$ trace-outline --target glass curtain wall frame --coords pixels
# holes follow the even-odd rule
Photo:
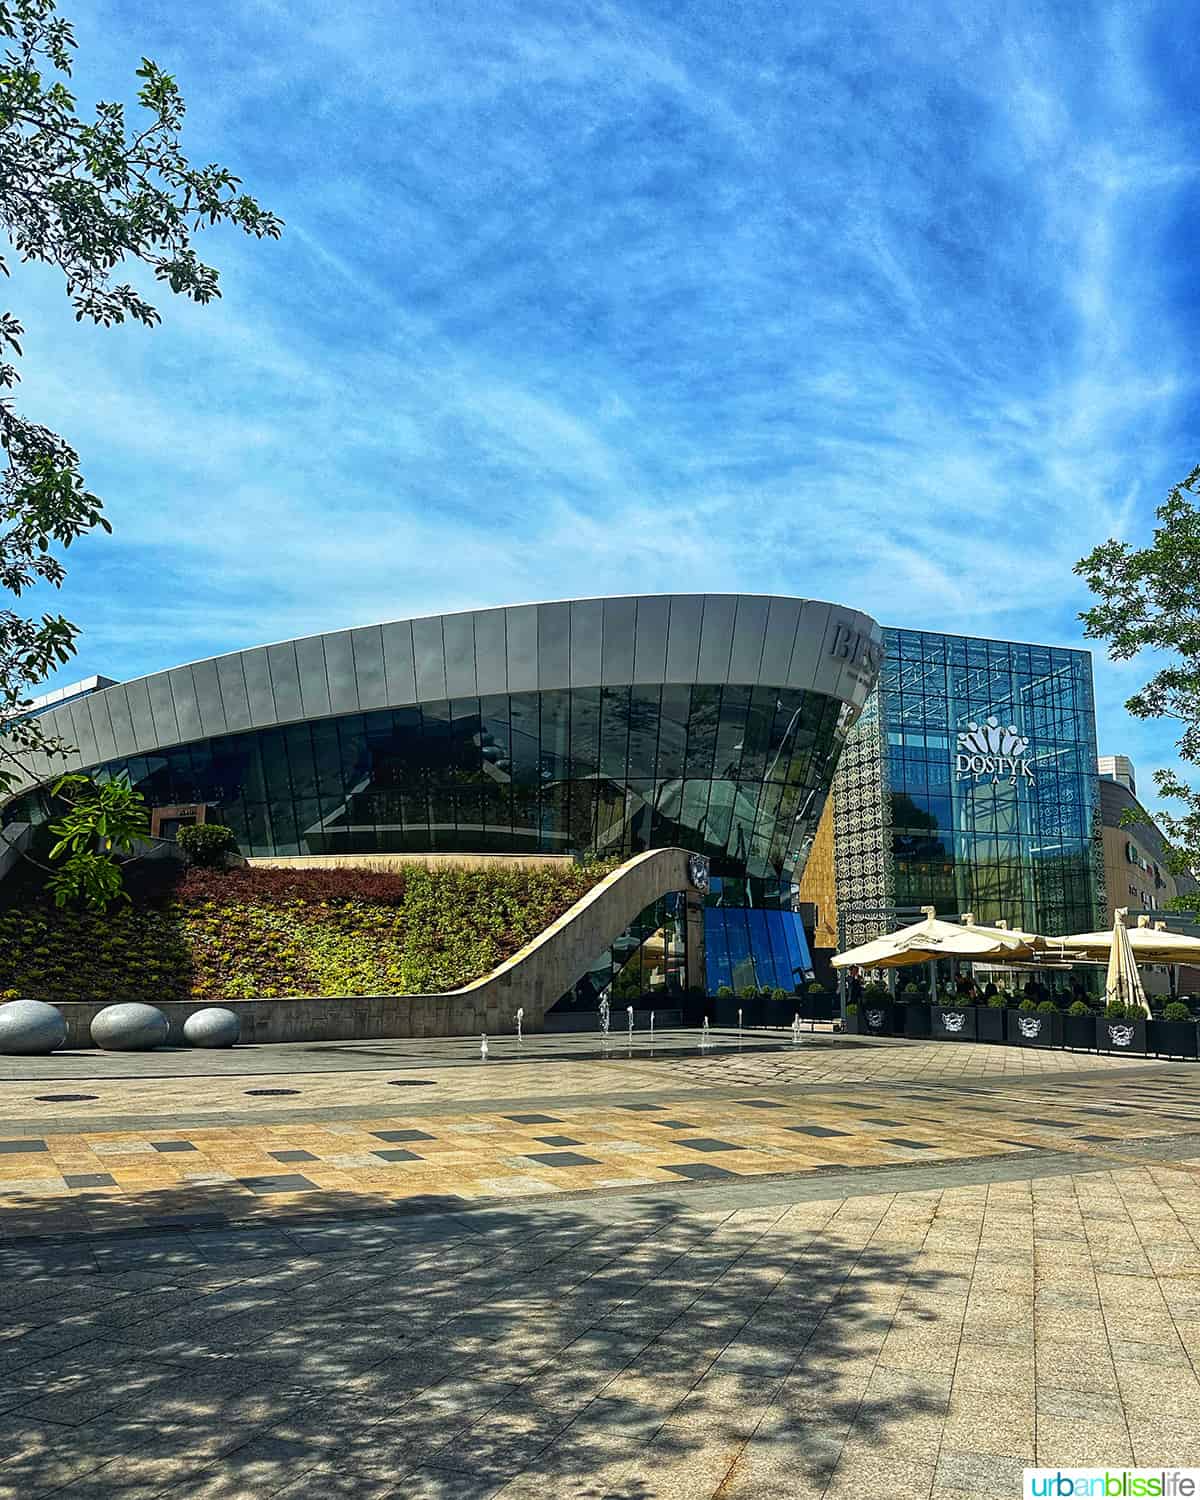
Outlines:
[[[890,822],[881,853],[891,861],[896,905],[933,905],[943,915],[970,910],[983,922],[999,919],[1051,934],[1095,927],[1101,865],[1096,858],[1096,746],[1090,657],[1086,652],[907,631],[885,631],[886,656],[876,697],[888,772]],[[955,760],[958,734],[991,719],[1026,736],[1034,779],[958,774]]]
[[[744,880],[750,904],[789,904],[796,864],[815,831],[847,728],[845,705],[819,694],[781,687],[703,684],[610,686],[436,700],[409,707],[330,717],[203,740],[91,768],[98,780],[126,774],[152,807],[206,804],[209,819],[230,825],[243,852],[251,856],[428,852],[544,852],[625,858],[647,848],[677,845],[709,855],[714,873]],[[48,811],[45,793],[34,793],[5,809],[5,821],[42,820]]]

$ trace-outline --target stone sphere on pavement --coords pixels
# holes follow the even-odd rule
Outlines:
[[[237,1043],[240,1033],[240,1020],[236,1013],[228,1009],[219,1007],[210,1007],[195,1012],[184,1021],[182,1029],[184,1039],[194,1047],[216,1048],[231,1047]]]
[[[40,1000],[18,999],[0,1005],[0,1054],[13,1055],[28,1055],[49,1054],[62,1045],[67,1035],[67,1025],[63,1015],[53,1006]]]
[[[169,1032],[169,1022],[163,1012],[151,1005],[135,1002],[126,1002],[108,1006],[98,1012],[91,1022],[91,1038],[96,1046],[105,1050],[148,1050],[165,1043]]]

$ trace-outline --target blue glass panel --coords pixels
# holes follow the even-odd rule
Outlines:
[[[722,986],[732,988],[733,983],[724,918],[724,910],[707,906],[704,911],[706,958],[706,981],[708,993],[712,995]]]
[[[778,987],[782,982],[777,973],[767,922],[767,912],[761,909],[753,909],[746,914],[752,957],[755,973],[754,983],[772,988]]]

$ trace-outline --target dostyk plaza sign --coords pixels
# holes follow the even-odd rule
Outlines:
[[[955,764],[956,780],[992,781],[996,785],[1004,778],[1014,787],[1023,784],[1033,785],[1036,781],[1032,764],[1026,755],[1030,741],[1013,725],[1003,726],[994,715],[981,724],[969,720],[966,729],[957,734]]]

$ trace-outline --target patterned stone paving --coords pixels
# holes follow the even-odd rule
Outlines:
[[[298,1097],[245,1098],[251,1072],[153,1077],[91,1057],[87,1101],[32,1105],[46,1083],[9,1076],[0,1111],[0,1500],[372,1496],[723,1500],[894,1495],[1018,1496],[1025,1464],[1200,1464],[1200,1068],[953,1044],[874,1044],[844,1049],[815,1042],[794,1053],[530,1061],[500,1068],[424,1057],[430,1087],[399,1090],[357,1068],[282,1071],[286,1049],[269,1059]]]

